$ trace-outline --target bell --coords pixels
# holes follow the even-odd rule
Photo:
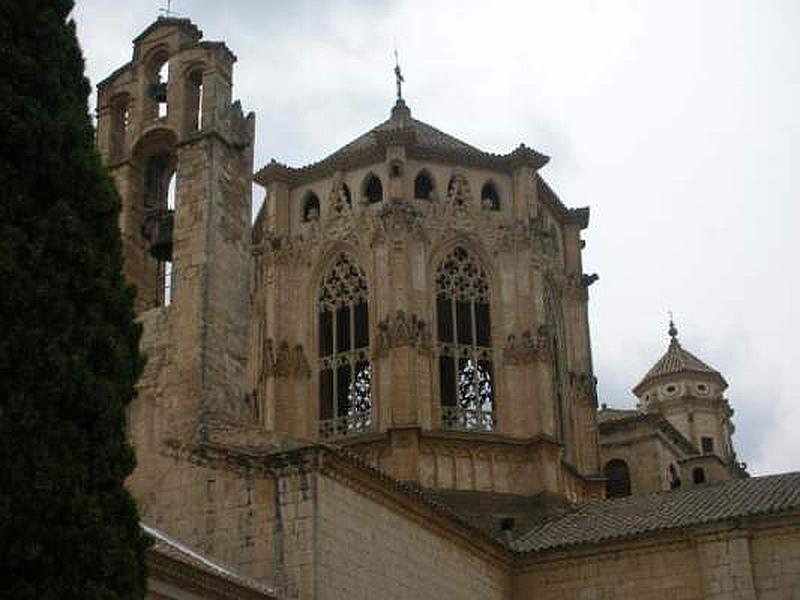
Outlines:
[[[162,262],[172,261],[174,211],[170,210],[166,210],[148,217],[145,226],[145,236],[149,244],[149,252],[153,257]]]
[[[163,82],[158,83],[153,83],[148,86],[148,95],[155,100],[160,103],[167,102],[167,83]]]

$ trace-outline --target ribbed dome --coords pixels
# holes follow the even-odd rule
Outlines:
[[[647,387],[655,381],[670,376],[681,374],[697,374],[710,376],[718,380],[726,388],[727,383],[719,372],[711,367],[682,347],[677,338],[677,331],[673,323],[670,323],[670,335],[671,339],[667,351],[655,364],[634,388],[633,393],[638,396]]]

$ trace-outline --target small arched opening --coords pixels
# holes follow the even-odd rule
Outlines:
[[[624,460],[618,459],[613,459],[606,464],[604,470],[604,474],[606,478],[606,498],[626,497],[631,495],[631,486],[629,469],[627,464]]]
[[[500,211],[500,197],[496,185],[491,181],[487,181],[483,186],[481,192],[481,203],[484,209],[495,211]]]
[[[310,191],[305,194],[302,211],[302,218],[303,222],[318,221],[320,214],[320,202],[318,197],[314,192]]]
[[[383,187],[379,178],[375,174],[370,173],[365,180],[363,187],[362,193],[366,203],[371,204],[378,203],[383,200]]]
[[[170,151],[152,154],[145,163],[144,182],[144,220],[142,231],[146,241],[149,253],[156,262],[155,268],[156,274],[154,304],[161,306],[169,305],[174,297],[174,271],[172,262],[174,213],[178,191],[178,181],[175,156]]]
[[[403,166],[402,162],[396,160],[391,163],[390,168],[390,176],[394,178],[402,177],[403,173]]]
[[[146,117],[151,118],[165,118],[168,113],[168,107],[167,103],[168,97],[169,69],[169,57],[165,49],[155,53],[149,62],[147,70],[147,96],[149,100],[147,103]]]
[[[433,179],[427,171],[423,170],[417,174],[414,183],[414,199],[431,200],[434,189]]]
[[[695,467],[692,471],[692,479],[694,484],[698,485],[706,483],[706,475],[704,469],[700,467]]]

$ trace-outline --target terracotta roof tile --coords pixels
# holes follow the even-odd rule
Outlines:
[[[708,375],[717,378],[723,386],[727,388],[727,383],[719,372],[711,367],[682,347],[677,338],[673,336],[671,340],[667,351],[655,364],[634,388],[634,394],[638,394],[646,386],[657,379],[670,375],[688,373]]]
[[[579,505],[571,513],[536,526],[518,538],[512,545],[518,552],[534,552],[629,537],[654,532],[722,521],[727,519],[781,512],[800,508],[800,472],[784,474],[745,479],[739,479],[704,485],[689,489],[662,492],[644,496],[602,500]]]

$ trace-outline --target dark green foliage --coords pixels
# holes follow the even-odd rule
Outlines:
[[[137,348],[140,331],[133,318],[132,292],[121,275],[122,257],[118,225],[119,197],[95,150],[92,125],[87,112],[88,84],[73,22],[67,22],[72,0],[0,0],[0,598],[107,599],[143,597],[145,582],[144,554],[147,542],[139,527],[135,503],[122,485],[134,467],[134,456],[124,433],[126,408],[142,363]]]

